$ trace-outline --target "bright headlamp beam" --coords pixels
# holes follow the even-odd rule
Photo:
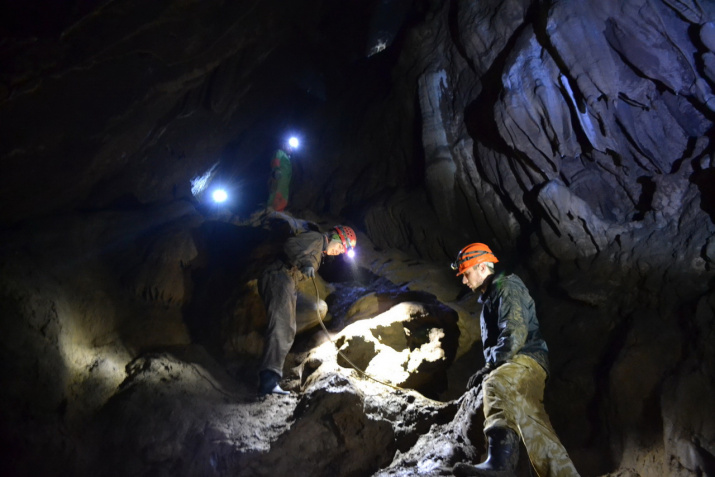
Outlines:
[[[347,252],[347,256],[352,259],[353,258],[355,257],[355,251],[352,249],[351,249]]]
[[[299,146],[299,140],[295,137],[290,137],[288,141],[289,146],[295,149],[296,148]]]
[[[221,203],[227,200],[228,196],[227,192],[223,189],[217,189],[213,191],[212,196],[213,200],[218,203]]]

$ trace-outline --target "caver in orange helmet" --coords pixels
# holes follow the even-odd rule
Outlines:
[[[356,245],[356,235],[354,231],[351,227],[340,225],[334,227],[335,232],[338,236],[346,252],[348,252],[353,249]]]
[[[468,269],[478,264],[485,262],[497,263],[499,261],[487,245],[480,243],[473,243],[463,248],[459,253],[455,262],[451,266],[453,270],[458,270],[457,276],[461,275]]]

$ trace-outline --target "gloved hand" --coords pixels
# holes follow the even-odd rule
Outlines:
[[[307,266],[300,270],[304,276],[308,278],[314,278],[315,276],[315,271],[314,267],[310,266]]]
[[[486,365],[475,373],[468,381],[467,386],[467,390],[471,389],[481,384],[484,377],[490,372],[494,369],[491,365]]]

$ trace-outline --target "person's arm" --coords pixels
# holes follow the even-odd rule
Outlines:
[[[307,269],[312,266],[314,272],[319,268],[322,251],[324,238],[322,234],[315,232],[307,232],[288,239],[284,247],[284,251],[290,263],[302,271]]]

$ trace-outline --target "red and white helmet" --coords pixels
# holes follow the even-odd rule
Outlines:
[[[356,242],[357,238],[355,232],[351,227],[342,225],[338,225],[334,227],[335,232],[338,236],[346,252],[348,252],[356,246]]]

